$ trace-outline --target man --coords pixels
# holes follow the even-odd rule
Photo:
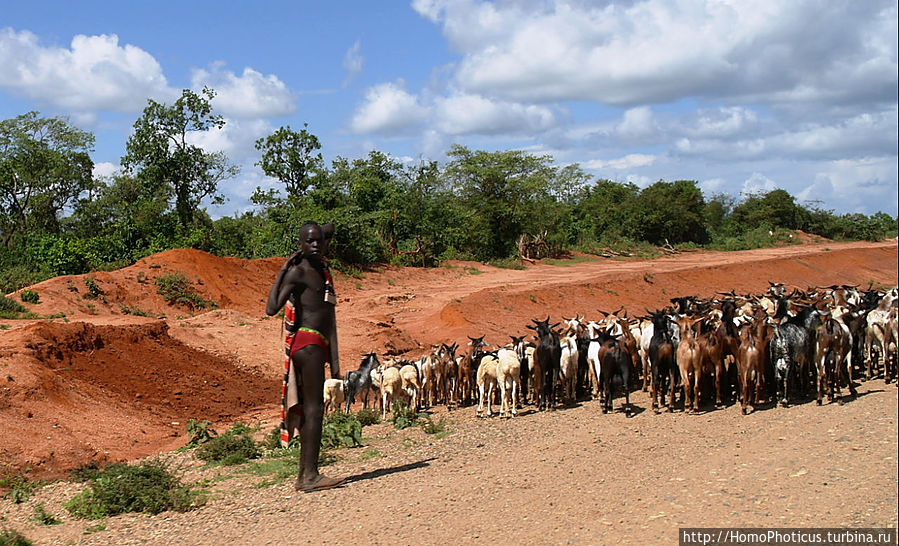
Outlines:
[[[289,331],[294,332],[288,352],[287,388],[285,404],[285,419],[289,436],[299,431],[301,450],[296,490],[308,492],[328,489],[341,485],[344,480],[326,477],[318,472],[318,459],[321,445],[323,410],[324,364],[329,361],[332,378],[340,378],[335,311],[336,297],[324,257],[333,228],[332,224],[319,225],[314,222],[307,222],[299,230],[300,248],[282,266],[271,289],[266,306],[266,313],[271,317],[287,304],[295,309],[295,319],[292,325],[288,319],[286,326]]]

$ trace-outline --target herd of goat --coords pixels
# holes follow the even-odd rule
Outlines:
[[[884,291],[843,286],[787,291],[782,283],[770,283],[767,293],[759,295],[738,295],[731,291],[706,300],[695,297],[671,298],[671,305],[641,317],[630,317],[623,308],[592,321],[576,317],[551,324],[549,317],[525,326],[534,331],[533,336],[511,336],[509,344],[489,347],[482,337],[470,337],[462,352],[457,342],[439,344],[418,360],[392,359],[381,362],[374,352],[363,356],[359,369],[348,372],[344,380],[326,380],[324,391],[326,408],[349,410],[357,398],[368,408],[370,394],[376,396],[384,419],[396,400],[404,400],[417,410],[443,403],[451,409],[478,403],[477,415],[493,415],[493,403],[498,403],[500,416],[514,416],[524,404],[534,404],[539,411],[560,403],[570,404],[583,397],[600,398],[603,413],[610,412],[616,389],[623,389],[625,414],[632,415],[631,392],[642,380],[642,391],[649,391],[653,410],[658,412],[661,406],[673,411],[677,393],[685,411],[695,412],[705,401],[718,407],[737,401],[745,414],[767,400],[784,405],[811,392],[820,405],[824,396],[842,401],[843,386],[856,396],[853,377],[897,379],[897,288]]]

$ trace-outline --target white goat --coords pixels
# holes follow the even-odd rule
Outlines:
[[[520,384],[520,378],[521,364],[518,356],[513,349],[499,349],[497,356],[496,373],[496,379],[500,392],[500,417],[517,415],[517,409]]]
[[[414,365],[408,364],[401,367],[399,371],[402,383],[402,388],[406,396],[409,400],[410,406],[417,412],[419,409],[420,397],[422,390],[418,369]]]
[[[380,385],[382,409],[382,419],[386,420],[386,415],[394,401],[402,391],[402,380],[399,369],[389,365],[381,370],[380,379]],[[373,375],[373,383],[374,381],[374,373]]]
[[[477,412],[477,416],[482,416],[485,397],[487,401],[487,416],[492,416],[493,393],[497,383],[497,359],[492,355],[488,354],[483,357],[478,366],[476,377],[479,395],[479,402]]]
[[[345,401],[345,382],[341,379],[335,379],[326,379],[323,387],[324,413],[328,414],[330,409],[333,409],[335,413],[340,410],[341,406]]]

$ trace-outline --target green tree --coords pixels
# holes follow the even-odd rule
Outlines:
[[[3,234],[3,245],[8,248],[13,238],[31,230],[54,234],[60,232],[60,217],[64,209],[75,204],[79,196],[92,187],[93,181],[92,175],[93,163],[89,155],[93,148],[94,134],[77,129],[61,118],[40,118],[38,112],[33,111],[12,119],[0,121],[0,230]]]
[[[202,200],[209,196],[216,205],[224,202],[224,197],[216,191],[220,182],[236,175],[239,171],[238,167],[230,164],[223,152],[207,152],[191,142],[192,135],[212,129],[222,129],[226,123],[221,116],[212,114],[211,101],[215,94],[213,90],[205,87],[199,95],[186,88],[171,107],[150,99],[142,115],[134,124],[134,130],[126,145],[126,153],[120,161],[128,174],[137,170],[138,179],[147,186],[147,194],[156,195],[161,191],[170,201],[174,199],[174,208],[181,228],[189,228]]]
[[[554,200],[549,193],[550,183],[557,175],[550,156],[536,156],[519,151],[500,151],[496,152],[472,151],[463,146],[454,145],[448,154],[451,159],[445,170],[446,177],[466,206],[463,228],[467,234],[461,244],[476,257],[484,260],[513,255],[517,240],[522,233],[554,229],[551,219],[538,215],[539,204]]]
[[[299,132],[293,131],[289,126],[280,128],[268,137],[258,139],[255,143],[255,149],[262,151],[261,160],[255,164],[260,166],[266,175],[276,178],[285,184],[288,196],[303,196],[307,191],[310,184],[310,176],[322,170],[324,165],[322,155],[316,152],[321,149],[321,145],[317,137],[307,131],[308,124],[304,124],[304,128]]]
[[[709,239],[703,220],[703,214],[705,205],[701,190],[697,186],[695,181],[680,180],[673,182],[659,181],[641,191],[636,201],[636,213],[640,238],[653,244],[690,242],[703,243]]]
[[[798,229],[802,227],[803,214],[801,208],[795,202],[793,196],[783,189],[776,189],[762,195],[750,195],[742,202],[734,207],[732,214],[733,221],[738,225],[741,231],[745,231],[761,227],[771,229],[781,228],[786,229]]]

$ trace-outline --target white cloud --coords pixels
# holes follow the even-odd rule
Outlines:
[[[616,128],[617,135],[628,140],[640,140],[658,134],[659,130],[653,117],[652,110],[648,107],[642,106],[627,110],[624,115],[622,120]]]
[[[118,37],[114,34],[94,36],[76,35],[68,48],[41,45],[34,33],[6,28],[0,30],[0,87],[25,98],[42,102],[92,118],[90,113],[101,110],[128,112],[140,111],[146,104],[148,98],[166,100],[175,96],[175,91],[169,87],[160,65],[151,54],[130,44],[120,45]]]
[[[648,166],[653,164],[658,158],[653,155],[633,153],[620,158],[609,160],[594,160],[583,163],[583,167],[589,169],[603,169],[607,168],[619,170],[625,170]]]
[[[109,162],[99,162],[94,164],[92,172],[93,177],[97,179],[108,178],[118,173],[120,166]]]
[[[242,162],[259,155],[254,146],[256,140],[273,132],[273,127],[268,121],[259,119],[231,119],[225,118],[225,126],[221,129],[213,127],[206,131],[189,133],[187,138],[189,143],[200,147],[209,153],[224,152],[230,161],[237,162]]]
[[[776,189],[778,189],[776,183],[761,173],[755,172],[743,183],[741,193],[746,196],[750,195],[767,193]]]
[[[469,134],[502,134],[543,131],[554,125],[555,118],[551,110],[543,106],[517,104],[503,101],[493,101],[481,96],[473,95],[455,95],[436,100],[435,113],[435,124],[437,129],[446,134],[452,135]]]
[[[657,0],[594,3],[553,0],[522,2],[491,2],[476,0],[416,0],[412,5],[421,16],[440,25],[451,46],[464,55],[455,74],[457,87],[463,92],[502,97],[516,101],[592,100],[610,104],[661,103],[688,97],[750,96],[766,101],[844,101],[849,97],[867,96],[887,101],[894,96],[897,82],[896,37],[896,8],[894,0],[871,1],[863,3],[822,3],[811,0],[788,2],[761,0],[738,2],[687,0],[676,2]]]
[[[360,54],[361,46],[361,41],[356,39],[356,42],[347,50],[342,63],[343,68],[348,72],[344,80],[343,85],[344,86],[348,85],[352,80],[362,72],[364,61],[364,57]]]
[[[356,111],[352,117],[350,125],[353,132],[360,134],[379,132],[387,134],[397,134],[402,133],[417,125],[424,120],[427,114],[427,109],[420,104],[416,96],[404,90],[404,82],[401,80],[396,83],[385,83],[374,86],[368,89],[363,103]]]
[[[748,127],[754,125],[757,121],[757,114],[748,108],[739,106],[721,107],[713,109],[701,109],[697,111],[693,124],[685,129],[686,134],[695,138],[725,138],[744,133]]]
[[[223,63],[214,63],[209,70],[195,69],[192,74],[192,88],[197,89],[207,86],[215,90],[216,95],[212,101],[216,112],[228,117],[241,118],[284,116],[293,113],[295,109],[293,98],[287,86],[275,75],[264,75],[249,67],[245,68],[240,76],[223,68]]]

